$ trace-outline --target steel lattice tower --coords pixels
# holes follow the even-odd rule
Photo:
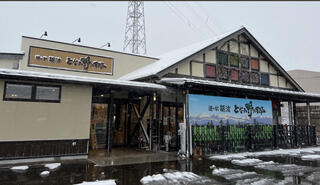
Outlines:
[[[123,51],[131,52],[137,54],[146,54],[146,43],[145,28],[144,7],[144,2],[140,1],[129,1],[128,6],[127,17],[126,22],[125,37],[123,49]]]

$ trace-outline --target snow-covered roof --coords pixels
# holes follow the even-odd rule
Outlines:
[[[110,85],[120,86],[137,87],[141,87],[145,89],[151,89],[164,90],[168,89],[165,86],[157,84],[141,82],[128,81],[124,80],[118,80],[101,78],[97,78],[80,76],[72,75],[68,75],[49,73],[37,72],[33,71],[19,70],[0,68],[0,76],[11,77],[22,77],[31,78],[44,79],[48,79],[56,81],[66,81],[84,84],[98,84],[105,85],[103,84]]]
[[[232,88],[237,89],[244,89],[258,91],[262,92],[275,93],[287,95],[293,95],[302,97],[307,98],[314,98],[318,99],[320,98],[320,94],[301,92],[282,89],[270,88],[266,87],[252,86],[239,84],[235,84],[223,82],[213,81],[209,80],[205,80],[189,78],[161,78],[160,83],[168,84],[183,85],[186,83],[191,83],[196,84],[209,86],[224,87]]]
[[[245,27],[241,27],[236,29],[218,36],[211,39],[207,40],[184,47],[165,54],[158,57],[160,59],[159,60],[153,63],[143,67],[130,73],[119,78],[119,79],[126,80],[134,80],[145,77],[155,75],[163,70],[164,70],[182,60],[209,46],[230,35],[240,30]]]

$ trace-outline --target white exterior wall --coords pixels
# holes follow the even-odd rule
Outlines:
[[[0,115],[2,124],[0,124],[0,141],[18,141],[41,140],[85,139],[89,139],[90,122],[91,112],[91,106],[92,88],[89,86],[80,85],[62,84],[61,91],[61,103],[30,102],[22,101],[6,101],[0,100]],[[0,95],[3,96],[4,90],[4,84],[5,80],[1,79],[0,82]],[[49,85],[49,83],[44,83]]]

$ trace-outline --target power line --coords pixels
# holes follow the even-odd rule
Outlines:
[[[191,2],[187,2],[190,3],[188,5],[194,14],[202,21],[205,26],[206,24],[206,26],[210,31],[212,34],[217,35],[217,33],[207,24],[208,18],[207,16],[207,21],[204,21],[202,17],[198,14],[191,4]]]

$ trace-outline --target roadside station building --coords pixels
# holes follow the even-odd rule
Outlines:
[[[320,98],[318,94],[306,93],[244,27],[242,27],[218,37],[167,53],[157,58],[83,46],[35,38],[22,37],[21,53],[0,53],[0,94],[4,95],[0,103],[1,110],[0,139],[0,160],[61,157],[86,158],[91,150],[106,150],[110,153],[115,148],[143,148],[154,151],[169,150],[192,155],[196,142],[194,126],[209,125],[213,126],[254,124],[258,125],[281,125],[281,102],[289,102],[289,115],[290,125],[299,125],[295,119],[295,103],[319,102]]]

